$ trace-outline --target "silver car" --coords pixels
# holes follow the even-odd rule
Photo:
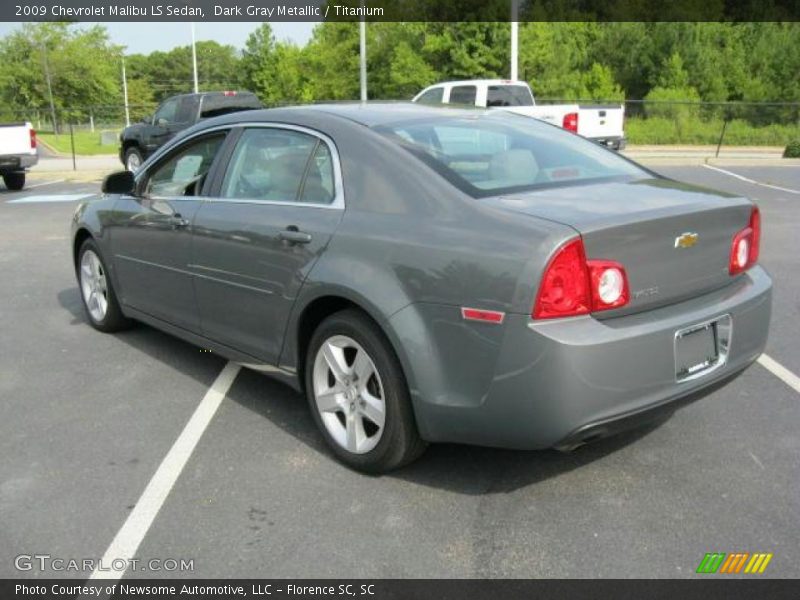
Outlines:
[[[669,180],[573,134],[529,118],[510,114],[398,104],[291,107],[235,114],[203,122],[171,141],[137,170],[108,176],[101,195],[80,205],[72,223],[75,268],[90,324],[102,331],[117,331],[137,319],[282,380],[306,395],[315,421],[333,453],[349,466],[373,473],[396,468],[418,457],[429,442],[454,442],[523,449],[570,448],[669,413],[739,374],[764,351],[770,319],[772,280],[759,264],[760,213],[750,200]]]

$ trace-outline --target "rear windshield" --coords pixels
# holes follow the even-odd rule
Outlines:
[[[487,107],[510,106],[531,106],[534,104],[532,95],[530,90],[527,86],[517,85],[490,85],[487,91]]]
[[[229,94],[219,93],[217,94],[208,94],[202,98],[201,107],[201,118],[210,118],[238,111],[263,108],[263,106],[258,97],[251,93],[243,93]]]
[[[652,175],[616,154],[576,135],[528,117],[494,112],[472,116],[440,117],[396,123],[376,128],[381,133],[398,143],[417,156],[462,190],[476,198],[547,187],[570,185],[622,178],[644,178]]]

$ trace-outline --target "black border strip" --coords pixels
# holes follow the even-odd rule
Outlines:
[[[0,4],[0,21],[10,22],[33,21],[62,21],[139,22],[166,21],[225,22],[358,21],[363,18],[367,21],[482,22],[506,22],[512,20],[512,0],[365,0],[363,7],[360,0],[6,0]],[[518,0],[516,21],[629,22],[747,22],[770,21],[795,22],[800,20],[800,0],[685,0],[679,1],[657,0]]]

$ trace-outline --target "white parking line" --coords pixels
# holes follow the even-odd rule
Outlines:
[[[72,202],[86,198],[95,195],[91,192],[84,192],[86,193],[64,194],[34,194],[20,197],[7,201],[7,204],[21,204],[40,203],[63,202]]]
[[[37,183],[36,184],[28,185],[25,186],[25,189],[31,189],[63,182],[67,180],[63,179],[58,179],[60,180],[55,180]]]
[[[795,390],[796,392],[800,393],[800,377],[799,377],[784,367],[766,354],[762,354],[758,359],[758,362],[769,371]]]
[[[125,522],[106,551],[99,566],[93,573],[90,579],[106,579],[119,580],[124,574],[129,560],[134,558],[139,546],[172,488],[192,454],[195,447],[234,381],[241,367],[237,364],[228,362],[214,381],[183,430],[161,463]]]
[[[736,173],[707,164],[703,164],[702,166],[709,169],[714,170],[738,179],[752,184],[790,193],[800,195],[800,190],[795,190],[761,182],[741,175]]]

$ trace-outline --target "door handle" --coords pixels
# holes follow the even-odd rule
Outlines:
[[[189,221],[181,216],[178,212],[170,217],[169,221],[173,228],[178,229],[186,228],[189,224]]]
[[[280,232],[278,237],[283,241],[289,242],[291,244],[306,244],[311,242],[312,238],[310,234],[300,231],[295,226],[291,226]]]

